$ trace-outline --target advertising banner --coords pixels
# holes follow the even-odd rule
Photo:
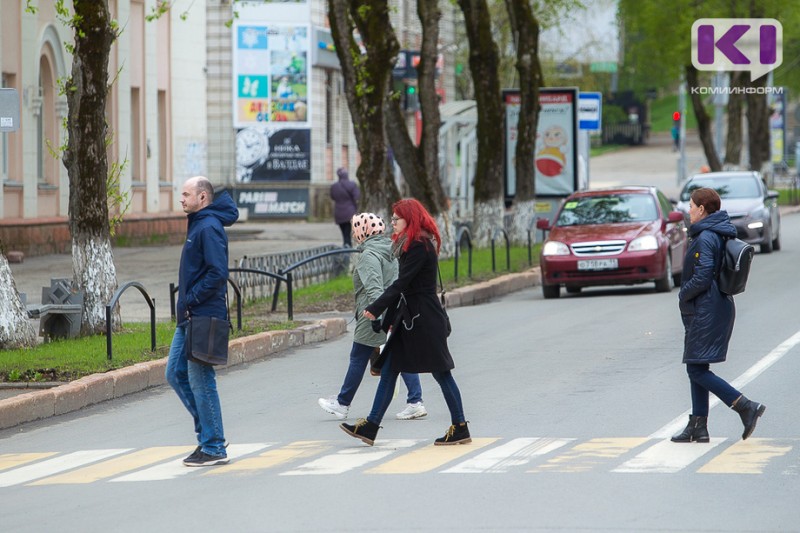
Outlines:
[[[238,207],[248,209],[248,218],[306,218],[309,214],[309,189],[258,189],[238,188],[231,193],[236,202]]]
[[[238,131],[236,137],[236,180],[243,183],[258,181],[311,181],[311,142],[309,129],[281,129],[245,128]]]
[[[536,146],[534,151],[535,177],[535,191],[537,197],[558,196],[567,196],[578,188],[577,163],[577,112],[578,88],[541,88],[539,96],[540,110],[538,118]],[[506,197],[513,197],[516,193],[516,179],[515,158],[517,139],[517,129],[520,107],[519,90],[503,90],[503,96],[505,108],[506,152]]]

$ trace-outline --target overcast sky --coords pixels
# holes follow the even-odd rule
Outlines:
[[[617,0],[583,0],[586,10],[574,10],[565,15],[558,27],[545,30],[540,36],[540,44],[543,50],[559,61],[574,60],[582,63],[604,61],[617,61],[619,49],[618,34],[616,18]]]

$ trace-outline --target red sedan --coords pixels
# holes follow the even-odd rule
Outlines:
[[[542,291],[545,298],[558,298],[562,284],[569,293],[578,293],[585,286],[618,285],[629,285],[654,282],[656,291],[667,292],[680,283],[687,240],[683,214],[675,210],[665,195],[654,187],[622,187],[611,189],[582,191],[571,194],[562,204],[553,225],[546,219],[537,220],[537,229],[550,230],[541,250]]]

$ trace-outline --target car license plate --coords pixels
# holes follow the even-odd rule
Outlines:
[[[609,270],[618,268],[618,259],[596,259],[594,260],[580,260],[577,262],[578,270]]]

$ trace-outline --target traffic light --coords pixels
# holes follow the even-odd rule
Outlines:
[[[403,109],[407,111],[415,111],[419,109],[419,104],[418,93],[416,85],[405,83],[404,86]]]

